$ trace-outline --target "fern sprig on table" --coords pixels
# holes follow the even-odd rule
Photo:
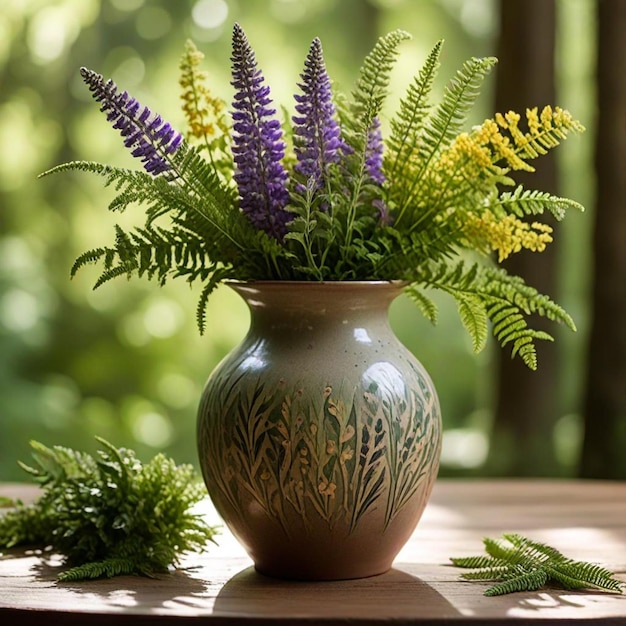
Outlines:
[[[103,448],[96,457],[60,445],[49,448],[38,442],[31,442],[35,466],[21,465],[42,486],[43,494],[34,504],[26,505],[14,501],[14,508],[0,517],[0,549],[23,545],[49,547],[63,555],[69,568],[58,576],[60,582],[130,574],[151,575],[168,571],[169,567],[178,564],[181,554],[205,548],[217,532],[216,528],[207,525],[201,517],[192,511],[192,507],[206,496],[206,491],[191,465],[178,465],[161,453],[145,464],[140,462],[132,450],[116,447],[102,439],[97,439]]]
[[[567,589],[590,589],[603,590],[616,593],[623,593],[624,583],[616,579],[609,570],[593,563],[570,559],[554,548],[517,534],[505,534],[499,539],[483,539],[487,555],[451,559],[454,566],[475,570],[460,575],[465,580],[493,581],[497,583],[484,592],[486,596],[495,596],[521,591],[535,591],[549,584],[555,584]]]

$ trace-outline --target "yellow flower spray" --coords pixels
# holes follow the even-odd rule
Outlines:
[[[490,211],[486,210],[481,216],[467,215],[467,224],[464,230],[469,240],[478,245],[482,244],[488,246],[489,250],[498,251],[498,261],[501,262],[512,254],[524,249],[538,252],[542,252],[552,240],[552,229],[549,225],[538,222],[530,224],[510,215],[499,218]]]
[[[219,98],[213,96],[205,84],[208,76],[207,72],[200,70],[199,66],[204,56],[196,47],[194,43],[188,40],[185,46],[185,50],[180,62],[180,71],[179,84],[182,89],[181,98],[183,102],[182,109],[185,115],[188,126],[187,138],[191,143],[194,139],[204,141],[211,150],[216,147],[216,140],[224,140],[230,134],[226,114],[226,103]]]

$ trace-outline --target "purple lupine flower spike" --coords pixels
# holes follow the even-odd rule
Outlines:
[[[366,151],[366,169],[370,177],[375,183],[382,184],[385,182],[385,177],[382,171],[383,157],[383,143],[380,120],[376,117],[373,120],[368,136]]]
[[[280,124],[274,117],[276,110],[271,108],[270,89],[264,83],[264,78],[256,63],[255,55],[241,27],[235,23],[233,34],[232,84],[236,91],[233,104],[233,156],[236,167],[234,178],[238,186],[241,210],[248,216],[254,226],[281,241],[287,231],[287,224],[293,217],[285,208],[290,198],[287,188],[287,174],[281,162],[285,151]]]
[[[80,72],[95,100],[101,103],[100,110],[106,113],[108,121],[118,130],[124,139],[125,146],[130,149],[133,156],[141,159],[147,172],[156,175],[171,169],[168,157],[177,151],[182,142],[182,135],[156,115],[147,107],[142,107],[139,102],[125,91],[119,93],[116,84],[111,80],[105,81],[101,75],[86,68],[81,68]]]
[[[316,37],[311,44],[301,77],[303,82],[299,86],[302,91],[302,95],[295,95],[297,115],[293,115],[295,152],[298,160],[294,170],[305,178],[307,184],[297,183],[296,188],[302,194],[307,188],[315,190],[323,187],[328,165],[340,161],[340,151],[345,147],[341,137],[340,128],[335,118],[335,109],[332,99],[331,83],[326,70],[320,39]]]

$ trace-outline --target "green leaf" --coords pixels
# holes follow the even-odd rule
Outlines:
[[[522,591],[535,591],[543,587],[548,580],[548,574],[542,570],[520,573],[519,575],[508,579],[501,583],[488,588],[484,593],[485,596],[497,596]]]
[[[584,211],[584,207],[573,200],[552,195],[545,192],[529,190],[524,189],[520,184],[513,192],[503,192],[490,207],[497,214],[498,211],[514,214],[518,217],[540,214],[547,210],[558,220],[562,220],[565,216],[567,210],[572,210]]]
[[[505,533],[501,538],[485,538],[483,541],[487,555],[451,559],[454,566],[475,570],[461,575],[464,580],[489,580],[499,582],[484,592],[488,596],[502,595],[519,591],[535,591],[546,585],[558,585],[570,589],[594,589],[623,594],[624,583],[616,579],[609,570],[596,564],[569,559],[556,549],[543,543],[534,541],[515,533]]]
[[[487,317],[484,304],[479,297],[460,293],[454,293],[457,301],[460,317],[463,325],[470,335],[472,339],[473,350],[477,353],[483,349],[486,343],[488,328],[487,321]]]
[[[34,504],[20,505],[0,517],[0,548],[29,544],[44,547],[50,546],[63,555],[69,568],[59,578],[66,581],[124,574],[150,575],[168,570],[186,552],[203,549],[215,537],[216,529],[205,524],[201,517],[191,512],[191,508],[206,496],[206,491],[190,464],[178,466],[172,460],[159,453],[147,464],[140,463],[133,451],[117,447],[98,437],[101,448],[97,459],[86,453],[59,446],[47,447],[37,442],[31,442],[35,467],[23,466],[43,486],[42,494]]]
[[[407,178],[408,169],[413,157],[417,155],[422,141],[422,134],[425,120],[430,109],[429,99],[439,66],[439,62],[443,41],[439,41],[431,51],[424,65],[409,87],[405,97],[401,100],[398,112],[391,122],[391,135],[387,141],[388,153],[385,163],[385,173],[388,178],[395,180],[401,185]]]
[[[379,38],[375,46],[365,59],[360,70],[356,84],[352,94],[354,104],[352,108],[353,117],[352,122],[345,120],[348,127],[353,129],[361,135],[369,130],[372,124],[372,120],[379,114],[384,100],[387,95],[391,71],[398,55],[397,48],[401,42],[411,39],[411,35],[402,30],[398,29]],[[365,141],[366,137],[361,137],[361,144]]]
[[[416,284],[411,284],[405,288],[405,292],[409,297],[418,307],[424,316],[433,324],[437,324],[438,312],[436,304],[420,290]]]

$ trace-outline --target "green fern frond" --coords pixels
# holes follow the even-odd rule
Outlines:
[[[547,296],[539,293],[536,289],[526,284],[521,277],[509,275],[503,268],[483,268],[483,281],[486,288],[485,295],[508,302],[522,310],[527,314],[535,313],[552,321],[565,324],[571,331],[576,331],[575,323],[566,311]]]
[[[374,267],[376,274],[380,279],[397,280],[405,280],[411,283],[421,283],[425,271],[429,276],[434,266],[446,271],[448,261],[458,253],[453,247],[453,236],[444,224],[439,232],[434,233],[426,230],[407,233],[392,227],[385,228],[384,237],[380,237],[381,257]],[[422,283],[421,287],[427,287],[427,283]]]
[[[245,244],[239,238],[253,239],[253,228],[235,207],[236,201],[232,188],[222,182],[212,165],[204,159],[197,148],[183,145],[172,158],[173,175],[154,177],[145,172],[112,167],[89,161],[75,161],[60,165],[45,172],[41,176],[72,170],[97,174],[105,178],[105,186],[113,186],[118,194],[110,203],[109,210],[122,211],[132,204],[141,204],[148,207],[146,221],[148,225],[166,213],[180,212],[198,216],[206,225],[208,234],[207,243],[216,250],[216,254],[226,259],[236,250],[245,249]],[[110,279],[107,274],[101,284]],[[118,269],[117,275],[125,273]]]
[[[67,581],[125,574],[151,575],[156,572],[166,572],[169,566],[177,564],[181,554],[206,547],[216,533],[216,529],[206,525],[201,516],[191,512],[192,507],[206,496],[206,490],[191,465],[177,465],[163,454],[159,454],[146,464],[141,463],[131,450],[117,447],[98,437],[100,447],[97,457],[61,446],[48,447],[31,441],[35,466],[29,471],[42,486],[41,496],[31,505],[19,505],[0,517],[0,547],[27,544],[52,548],[63,555],[70,569],[60,575],[59,579]]]
[[[478,555],[480,556],[462,557],[453,557],[450,559],[453,565],[457,567],[475,569],[488,569],[498,565],[500,561],[490,556]]]
[[[555,562],[563,562],[567,560],[565,556],[558,550],[546,544],[529,539],[516,533],[504,533],[502,536],[504,540],[516,548],[525,555],[534,559],[543,560],[551,560]]]
[[[422,133],[425,121],[430,108],[429,99],[439,66],[439,59],[443,43],[442,39],[432,49],[422,68],[409,87],[405,96],[401,101],[395,118],[391,120],[391,133],[387,141],[388,155],[385,161],[385,174],[390,179],[400,179],[406,175],[411,161],[418,152],[422,141]]]
[[[206,330],[206,310],[209,297],[218,285],[224,280],[231,276],[232,272],[228,268],[212,267],[207,273],[202,291],[199,298],[196,311],[196,315],[197,325],[201,335]]]
[[[619,593],[623,592],[624,583],[617,580],[609,570],[596,564],[569,559],[556,549],[543,543],[534,541],[515,533],[505,533],[501,538],[485,538],[483,541],[487,555],[451,559],[454,566],[475,570],[460,575],[465,580],[490,580],[499,582],[484,592],[488,597],[521,591],[534,591],[549,583],[553,583],[569,589],[586,589],[590,588]]]
[[[565,216],[566,210],[573,210],[584,211],[584,207],[579,203],[569,199],[555,196],[545,192],[524,189],[520,184],[513,192],[503,192],[494,203],[490,205],[490,209],[497,213],[501,211],[513,214],[519,217],[540,214],[547,210],[558,220],[562,220]]]
[[[593,563],[588,563],[572,561],[568,561],[556,567],[545,566],[548,574],[566,588],[573,589],[583,589],[591,587],[622,593],[623,587],[623,583],[615,579],[609,570]]]
[[[509,578],[503,582],[495,585],[491,587],[484,592],[484,596],[496,596],[523,591],[535,591],[542,588],[548,581],[548,575],[543,569],[530,572],[524,572],[515,577]]]
[[[451,82],[446,88],[441,102],[429,116],[422,133],[423,139],[415,158],[411,163],[410,172],[407,172],[406,180],[397,181],[402,200],[398,208],[397,224],[409,205],[421,196],[422,180],[431,163],[442,150],[450,145],[465,123],[467,115],[478,96],[483,80],[497,62],[492,56],[484,58],[473,58],[465,62]]]
[[[509,568],[505,565],[494,566],[482,568],[476,571],[468,572],[461,574],[460,577],[465,580],[474,580],[491,581],[501,579],[506,576]]]
[[[441,102],[430,117],[425,127],[425,143],[424,148],[420,153],[421,163],[428,163],[441,146],[449,146],[454,139],[462,129],[468,114],[479,95],[482,84],[485,78],[496,64],[498,59],[491,57],[483,58],[472,58],[464,63],[450,83],[447,85]]]
[[[438,264],[422,265],[420,282],[450,294],[456,299],[463,323],[470,334],[475,349],[482,349],[486,340],[487,318],[491,320],[493,335],[503,347],[512,343],[512,356],[519,355],[530,369],[537,369],[537,357],[534,342],[538,340],[552,341],[552,336],[545,332],[529,328],[525,317],[534,313],[554,321],[563,323],[575,330],[573,322],[568,314],[549,298],[528,285],[519,277],[511,276],[500,268],[485,268],[476,263],[468,267],[463,261],[450,268],[445,261]]]
[[[117,194],[109,205],[108,210],[122,212],[133,203],[148,205],[152,202],[159,201],[160,184],[171,184],[170,178],[162,176],[156,178],[145,172],[126,168],[114,167],[91,161],[72,161],[57,166],[42,173],[38,177],[44,177],[54,174],[69,171],[85,172],[98,175],[104,178],[104,186],[114,188]]]
[[[513,542],[509,537],[503,536],[499,538],[485,538],[483,541],[486,553],[494,559],[516,565],[520,565],[523,561],[523,546],[520,546],[518,542]],[[518,535],[513,536],[518,538]]]
[[[353,103],[352,109],[353,117],[348,125],[360,134],[369,130],[372,124],[372,120],[379,114],[388,90],[390,74],[398,54],[397,48],[402,41],[411,39],[411,35],[404,31],[399,29],[380,37],[371,52],[366,56],[359,73],[355,87],[352,93]]]
[[[364,238],[360,224],[372,224],[372,219],[363,213],[371,211],[372,201],[380,199],[380,191],[377,186],[370,186],[367,172],[368,142],[388,92],[390,74],[398,54],[397,48],[401,42],[410,38],[409,34],[400,29],[379,38],[373,49],[366,57],[360,70],[350,103],[338,101],[337,112],[341,123],[343,139],[349,147],[342,168],[333,168],[342,174],[337,179],[334,197],[337,201],[332,213],[336,224],[333,241],[338,248],[338,259],[333,270],[334,280],[349,280],[354,274],[354,266],[361,265],[363,257],[363,241],[370,237],[373,228],[368,229]],[[307,253],[301,266],[308,265],[313,257]],[[313,273],[316,269],[309,267],[309,273]],[[347,184],[346,176],[347,171],[349,180]]]
[[[120,263],[120,264],[107,270],[103,271],[95,283],[93,289],[97,289],[108,282],[118,277],[125,276],[129,281],[136,269],[136,265],[129,263]]]
[[[21,468],[32,476],[38,482],[43,485],[48,483],[74,479],[84,473],[86,469],[93,469],[93,464],[89,455],[63,446],[57,446],[51,449],[38,441],[30,441],[30,445],[33,451],[32,456],[37,465],[33,468],[18,460]]]
[[[80,255],[74,262],[70,271],[70,275],[73,279],[79,270],[89,264],[96,264],[102,257],[106,255],[106,248],[95,248]]]
[[[232,267],[211,262],[207,257],[205,242],[198,235],[198,230],[188,230],[185,226],[186,220],[180,219],[174,221],[180,225],[168,231],[155,227],[139,228],[127,233],[118,226],[116,228],[116,248],[97,249],[84,254],[75,263],[74,272],[87,263],[100,260],[104,257],[104,269],[95,284],[94,288],[121,276],[145,276],[149,279],[156,279],[164,285],[168,278],[185,277],[190,284],[199,280],[204,284],[199,298],[197,319],[200,331],[204,331],[206,321],[205,316],[206,305],[210,293],[223,281],[233,276]]]
[[[483,349],[486,343],[488,330],[488,320],[485,305],[480,296],[459,292],[452,293],[456,298],[461,321],[463,325],[470,335],[474,352],[478,353]]]
[[[138,574],[137,564],[130,559],[120,558],[114,558],[73,567],[59,574],[58,577],[59,582],[71,582],[103,578],[111,578],[116,576]],[[141,573],[146,575],[146,571]]]
[[[414,284],[409,284],[404,291],[408,296],[418,307],[426,319],[428,319],[432,324],[436,324],[438,320],[438,310],[436,305],[430,298],[425,295],[418,285]]]
[[[86,172],[103,176],[108,176],[110,172],[122,171],[122,168],[118,168],[92,161],[81,160],[79,161],[71,161],[58,165],[43,172],[38,175],[38,178],[43,178],[53,174],[71,171],[77,171]]]
[[[434,156],[442,147],[448,147],[459,133],[465,123],[469,112],[480,94],[480,89],[485,78],[497,63],[495,57],[471,58],[464,63],[455,76],[446,87],[441,102],[429,117],[424,129],[424,142],[419,153],[419,159],[417,163],[417,169],[421,172],[425,171]]]

